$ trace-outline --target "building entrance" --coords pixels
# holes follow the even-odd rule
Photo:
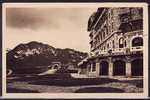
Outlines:
[[[113,65],[113,75],[116,76],[120,76],[125,75],[126,70],[125,63],[125,62],[121,60],[118,60],[114,62]]]
[[[108,73],[109,65],[107,61],[102,61],[100,64],[100,75],[108,75]]]
[[[133,60],[131,63],[131,68],[132,76],[143,76],[143,59],[136,59],[137,60]]]

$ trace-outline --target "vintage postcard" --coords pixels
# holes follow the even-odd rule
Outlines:
[[[3,34],[2,32],[3,40],[3,67],[2,65],[3,73],[3,89],[2,93],[4,98],[146,98],[148,95],[148,5],[145,3],[3,3]]]

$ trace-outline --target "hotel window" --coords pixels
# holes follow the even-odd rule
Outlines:
[[[105,40],[105,31],[103,31],[103,37]]]
[[[115,48],[115,44],[113,39],[112,43],[113,45],[113,50]]]
[[[126,48],[126,41],[125,39],[124,45]]]
[[[109,44],[108,42],[107,47],[109,50]]]
[[[143,38],[141,37],[137,37],[133,39],[132,42],[132,46],[134,47],[139,46],[143,46]]]
[[[123,48],[123,38],[120,38],[119,41],[119,48]]]
[[[112,21],[112,31],[111,29],[112,33],[114,29],[114,25]]]
[[[110,12],[107,14],[110,16],[108,16],[110,20],[111,16]]]

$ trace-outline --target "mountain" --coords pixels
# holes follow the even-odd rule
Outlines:
[[[74,65],[72,66],[77,67],[77,63],[79,62],[86,57],[87,57],[87,53],[82,52],[67,48],[65,49],[55,48],[49,45],[41,43],[34,41],[31,42],[26,44],[20,44],[13,49],[8,51],[6,55],[6,57],[7,69],[11,69],[16,73],[37,73],[48,70],[48,68],[47,66],[51,65],[52,62],[60,62],[64,65],[66,66],[69,65]]]

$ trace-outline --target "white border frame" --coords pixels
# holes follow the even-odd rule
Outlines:
[[[2,49],[3,47],[2,56],[2,81],[3,79],[2,86],[2,97],[5,98],[58,98],[56,99],[64,98],[68,99],[79,98],[101,98],[147,98],[148,96],[148,4],[146,3],[118,3],[114,2],[116,3],[36,3],[3,3],[2,6],[3,15],[2,16],[3,23],[2,30],[3,30],[2,35]],[[42,8],[64,8],[77,8],[84,7],[82,8],[103,7],[143,7],[143,18],[144,32],[143,30],[144,38],[144,51],[143,49],[144,57],[143,55],[144,63],[144,85],[144,89],[143,87],[144,92],[142,93],[90,93],[92,94],[88,93],[6,93],[6,51],[5,42],[5,38],[7,38],[5,33],[6,31],[6,8],[29,8],[27,7],[32,8],[37,8],[35,7]]]

